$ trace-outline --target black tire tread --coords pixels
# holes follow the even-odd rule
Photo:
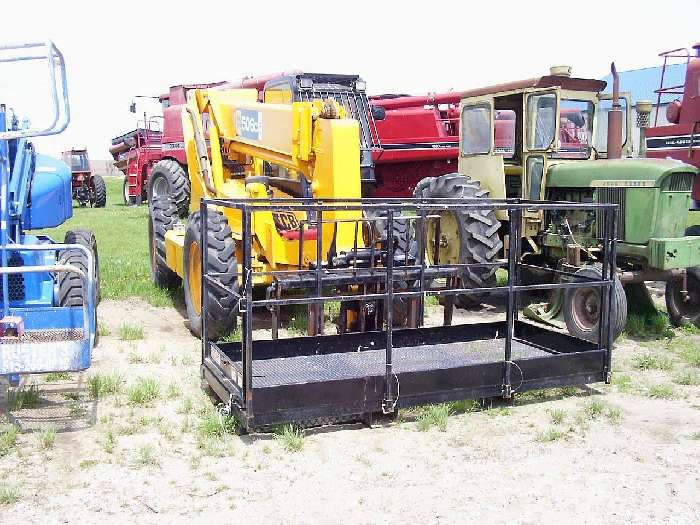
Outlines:
[[[94,258],[94,281],[95,307],[99,302],[101,297],[99,271],[99,257],[96,240],[93,231],[80,229],[78,230],[70,230],[65,233],[64,244],[80,244],[92,251]],[[59,306],[82,306],[83,302],[82,290],[83,283],[80,277],[74,273],[62,272],[58,274],[58,300]],[[85,256],[80,250],[64,250],[59,259],[59,263],[73,265],[79,268],[87,274],[87,262]]]
[[[501,225],[493,209],[463,211],[457,216],[463,234],[460,245],[460,263],[483,263],[492,262],[497,256],[503,245],[498,233]],[[477,199],[488,198],[489,192],[481,187],[479,182],[459,173],[452,173],[437,177],[423,178],[415,187],[414,198],[438,198]],[[496,281],[496,267],[490,268],[465,268],[462,276],[463,286],[467,288],[477,288],[494,286]],[[484,300],[486,294],[457,295],[455,305],[465,308],[477,306]]]
[[[220,274],[218,278],[223,286],[236,291],[238,287],[238,266],[236,258],[236,248],[231,229],[226,218],[220,211],[210,211],[207,215],[208,223],[206,229],[207,238],[206,257],[207,270],[212,273]],[[214,286],[208,286],[207,305],[208,315],[208,334],[210,339],[215,340],[227,335],[237,326],[238,300],[236,296]],[[185,276],[184,281],[186,304],[190,325],[190,329],[194,335],[201,338],[201,318],[193,309],[189,295],[188,277],[189,257],[189,246],[193,240],[199,241],[201,220],[199,212],[195,212],[189,217],[184,245],[185,261]]]
[[[694,313],[696,315],[688,316],[681,312],[676,303],[675,294],[676,290],[683,285],[678,281],[666,282],[665,300],[670,321],[673,326],[678,327],[686,324],[690,324],[700,328],[700,310]],[[688,290],[691,290],[692,280],[700,284],[700,267],[693,267],[685,269],[688,274]]]
[[[170,192],[170,196],[177,208],[179,217],[183,218],[188,215],[190,199],[190,183],[188,175],[185,169],[176,161],[172,159],[163,159],[154,165],[149,178],[148,191],[148,195],[149,201],[152,200],[152,187],[154,180],[160,177],[165,178],[169,186]]]
[[[162,288],[175,288],[180,285],[181,281],[180,277],[166,265],[165,233],[174,228],[178,220],[177,207],[168,196],[161,196],[149,201],[149,245],[151,268],[151,277],[154,284]]]
[[[107,198],[107,194],[106,185],[104,179],[99,175],[96,174],[92,175],[95,193],[95,197],[94,208],[103,208],[106,206]]]

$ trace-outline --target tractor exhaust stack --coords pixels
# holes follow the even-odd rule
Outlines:
[[[619,77],[614,62],[611,65],[611,72],[613,79],[613,90],[612,107],[608,115],[607,153],[607,159],[617,159],[622,157],[622,120],[623,116],[619,100]]]

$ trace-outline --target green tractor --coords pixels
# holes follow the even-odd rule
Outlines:
[[[665,281],[668,312],[673,325],[692,323],[700,327],[700,241],[700,237],[685,236],[692,183],[697,172],[693,166],[674,160],[632,158],[632,119],[629,95],[619,94],[616,80],[612,95],[602,94],[607,84],[599,80],[572,78],[570,68],[557,66],[550,75],[465,92],[461,100],[459,173],[478,183],[493,198],[513,198],[618,204],[617,235],[617,273],[611,310],[611,324],[616,338],[625,327],[628,308],[654,308],[644,282]],[[523,260],[591,277],[600,276],[600,246],[603,224],[590,212],[557,215],[533,209],[524,213],[522,233]],[[549,297],[547,302],[526,308],[525,315],[549,322],[563,318],[569,333],[592,341],[597,337],[600,314],[599,291],[586,287],[569,289],[565,295]],[[545,279],[524,267],[520,278],[528,283]],[[496,215],[503,224],[509,219],[503,211]],[[449,232],[443,232],[442,244],[449,243]],[[455,240],[463,238],[459,231],[455,231]],[[501,226],[501,238],[509,230]]]

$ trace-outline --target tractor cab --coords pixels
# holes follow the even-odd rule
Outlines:
[[[64,152],[64,160],[71,168],[71,173],[90,173],[90,167],[87,149],[73,149],[67,152]]]
[[[536,200],[544,199],[548,169],[556,163],[576,162],[605,158],[607,154],[607,114],[611,107],[610,97],[602,93],[606,83],[598,80],[571,78],[569,67],[557,67],[547,76],[464,92],[461,102],[461,138],[458,170],[480,180],[494,198],[522,198]],[[632,152],[630,103],[628,94],[620,97],[623,110],[622,142],[624,156],[630,156]],[[538,229],[542,212],[535,212],[530,218],[532,229]]]

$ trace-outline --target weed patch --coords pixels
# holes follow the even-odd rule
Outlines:
[[[142,326],[138,325],[133,325],[125,322],[120,325],[118,331],[119,339],[123,341],[131,341],[140,340],[144,338],[144,330]]]
[[[39,401],[39,389],[35,385],[31,385],[26,388],[8,389],[7,394],[7,406],[9,411],[20,410],[24,408],[32,408],[36,407]]]
[[[160,394],[160,385],[154,378],[138,378],[132,386],[127,391],[127,395],[128,403],[133,406],[138,406],[147,405],[159,398]]]
[[[16,487],[11,486],[4,484],[0,484],[0,505],[9,505],[17,502],[20,498],[19,492]]]
[[[416,422],[418,430],[423,432],[428,430],[434,426],[443,432],[447,429],[449,415],[451,414],[451,409],[450,404],[442,403],[443,404],[428,405],[420,408]]]
[[[39,445],[41,449],[46,450],[52,449],[54,447],[56,438],[56,432],[54,428],[49,428],[42,431],[39,435]]]
[[[673,385],[669,384],[656,384],[649,387],[647,394],[651,398],[667,400],[675,398],[676,394]]]
[[[88,390],[92,398],[97,399],[104,396],[116,394],[121,391],[122,381],[122,377],[116,373],[110,374],[104,374],[98,373],[88,377]]]
[[[71,373],[66,372],[54,372],[46,375],[45,378],[45,382],[50,383],[62,381],[68,381],[72,379]]]
[[[6,456],[11,451],[15,448],[17,441],[17,437],[19,432],[17,427],[15,425],[11,425],[0,433],[0,457]]]
[[[276,439],[283,449],[290,452],[297,452],[303,449],[304,443],[304,433],[302,429],[292,425],[284,425],[276,430]]]

